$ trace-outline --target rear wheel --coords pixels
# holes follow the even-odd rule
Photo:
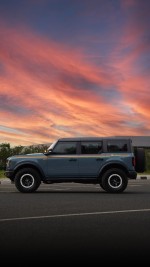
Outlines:
[[[123,192],[126,188],[128,184],[128,178],[123,170],[117,168],[113,168],[108,170],[103,174],[101,182],[101,186],[106,192],[113,193],[119,193]]]
[[[38,172],[35,169],[31,168],[23,168],[16,173],[14,181],[15,183],[16,188],[21,192],[26,193],[31,193],[35,191],[36,191],[39,186],[41,182],[40,176]]]

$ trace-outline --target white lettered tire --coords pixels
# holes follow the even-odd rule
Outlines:
[[[128,178],[123,170],[122,170],[118,168],[113,168],[108,170],[103,174],[101,182],[102,186],[102,187],[106,192],[113,193],[119,193],[123,192],[126,188],[128,184]]]
[[[26,193],[30,193],[35,192],[40,185],[41,181],[40,176],[38,172],[38,171],[33,168],[22,168],[16,173],[14,181],[15,183],[16,188],[21,192]]]

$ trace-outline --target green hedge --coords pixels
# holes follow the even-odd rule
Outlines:
[[[0,170],[0,178],[5,178],[4,171]]]
[[[145,149],[146,161],[146,171],[150,173],[150,149]]]

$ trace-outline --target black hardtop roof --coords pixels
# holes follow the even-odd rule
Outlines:
[[[109,140],[127,140],[132,141],[131,138],[119,137],[70,137],[66,138],[60,138],[57,140],[62,141],[94,141]]]

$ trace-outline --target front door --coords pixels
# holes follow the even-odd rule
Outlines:
[[[79,172],[78,169],[78,160],[76,152],[77,148],[77,142],[73,142],[61,141],[57,143],[53,150],[52,154],[49,155],[47,159],[47,176],[50,178],[74,178],[78,177]]]

